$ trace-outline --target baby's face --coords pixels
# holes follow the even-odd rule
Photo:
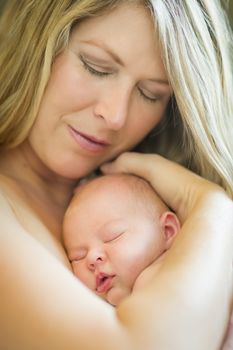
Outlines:
[[[64,239],[69,258],[71,262],[75,275],[86,285],[92,290],[113,305],[118,305],[121,300],[131,293],[134,282],[143,269],[152,263],[164,250],[165,242],[158,223],[155,223],[151,215],[146,213],[139,204],[134,201],[139,199],[135,197],[122,183],[118,187],[116,184],[109,186],[101,186],[101,190],[92,184],[81,193],[73,202],[65,217],[64,224]]]

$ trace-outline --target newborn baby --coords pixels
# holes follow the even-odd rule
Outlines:
[[[179,222],[175,214],[171,212],[145,180],[131,175],[106,175],[94,179],[78,187],[64,217],[63,234],[65,247],[75,275],[88,287],[97,294],[113,305],[117,305],[136,288],[139,288],[142,283],[146,283],[145,274],[141,273],[149,266],[154,265],[150,272],[155,272],[161,262],[161,258],[171,245],[175,236],[179,230]]]

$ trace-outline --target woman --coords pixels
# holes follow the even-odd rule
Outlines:
[[[220,187],[189,172],[169,161],[154,155],[124,154],[119,157],[115,166],[105,166],[105,171],[127,171],[146,178],[165,201],[178,215],[183,224],[179,238],[168,256],[160,273],[146,288],[130,297],[115,310],[101,301],[76,280],[72,273],[61,240],[61,222],[74,187],[78,180],[123,152],[132,149],[146,137],[159,143],[158,152],[186,165],[205,177],[218,183],[232,196],[232,139],[229,134],[231,129],[232,105],[230,90],[232,83],[229,54],[230,36],[226,36],[227,26],[217,2],[181,1],[115,1],[27,0],[20,2],[15,0],[10,3],[1,22],[0,78],[1,156],[0,164],[1,208],[1,347],[8,349],[163,349],[218,349],[221,345],[228,321],[232,290],[231,272],[232,254],[232,202]],[[157,133],[162,129],[173,134],[161,141]],[[186,156],[181,158],[177,139],[186,150]]]

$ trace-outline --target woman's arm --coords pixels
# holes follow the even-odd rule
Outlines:
[[[188,336],[192,343],[186,348],[193,349],[219,349],[229,315],[229,310],[232,297],[232,291],[233,225],[233,209],[232,202],[220,187],[205,180],[176,164],[156,155],[146,155],[134,153],[125,153],[114,162],[103,166],[102,170],[106,173],[122,172],[131,173],[142,177],[149,181],[164,201],[177,213],[183,224],[182,228],[173,245],[169,250],[159,274],[156,275],[157,293],[160,285],[161,296],[156,298],[163,301],[159,305],[160,313],[164,320],[160,327],[169,330],[169,325],[174,326],[176,317],[179,325],[183,324],[183,334],[181,326],[178,330],[177,336],[184,340],[184,334],[188,345]],[[206,346],[195,344],[195,332],[198,340],[207,341]],[[173,339],[171,339],[171,349],[177,349],[173,345]],[[180,349],[185,347],[181,340]],[[169,313],[175,320],[169,319]],[[168,304],[164,305],[166,299],[167,297]],[[194,315],[188,318],[187,314]],[[162,296],[166,291],[168,295]],[[216,336],[211,339],[211,334]]]
[[[1,289],[0,306],[0,336],[1,348],[10,350],[41,349],[71,350],[75,349],[90,350],[117,350],[121,349],[128,350],[160,349],[167,350],[195,350],[218,349],[226,322],[228,306],[230,302],[231,281],[229,275],[229,264],[232,259],[232,203],[224,193],[216,186],[203,182],[194,184],[196,176],[158,157],[145,158],[134,159],[135,171],[143,165],[146,174],[150,173],[151,180],[159,176],[162,190],[161,197],[165,198],[170,205],[174,202],[185,222],[174,246],[170,250],[169,258],[164,266],[145,289],[134,293],[120,305],[116,311],[86,288],[54,257],[42,246],[21,228],[4,199],[0,198],[1,227],[0,238]],[[182,187],[178,186],[182,181],[185,188],[190,188],[189,193],[182,204]],[[131,160],[126,157],[120,159],[119,167],[123,167]]]

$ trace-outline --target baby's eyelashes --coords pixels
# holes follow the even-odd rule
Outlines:
[[[118,219],[116,220],[112,220],[104,224],[99,230],[98,234],[99,238],[104,242],[102,243],[107,243],[113,241],[117,239],[124,234],[127,230],[127,223],[124,221],[126,220]]]
[[[79,261],[85,258],[87,254],[87,249],[85,248],[80,248],[73,250],[69,255],[69,259],[71,263],[75,261]]]
[[[103,232],[99,232],[95,243],[91,242],[90,243],[85,242],[85,246],[74,247],[68,254],[69,259],[70,263],[78,262],[86,258],[90,251],[101,250],[105,250],[104,246],[107,244],[112,243],[116,241],[121,237],[122,237],[125,232],[125,230],[120,229],[122,230],[104,230]]]
[[[108,233],[107,233],[104,240],[104,243],[108,243],[116,241],[117,239],[123,235],[124,231],[113,231]]]

